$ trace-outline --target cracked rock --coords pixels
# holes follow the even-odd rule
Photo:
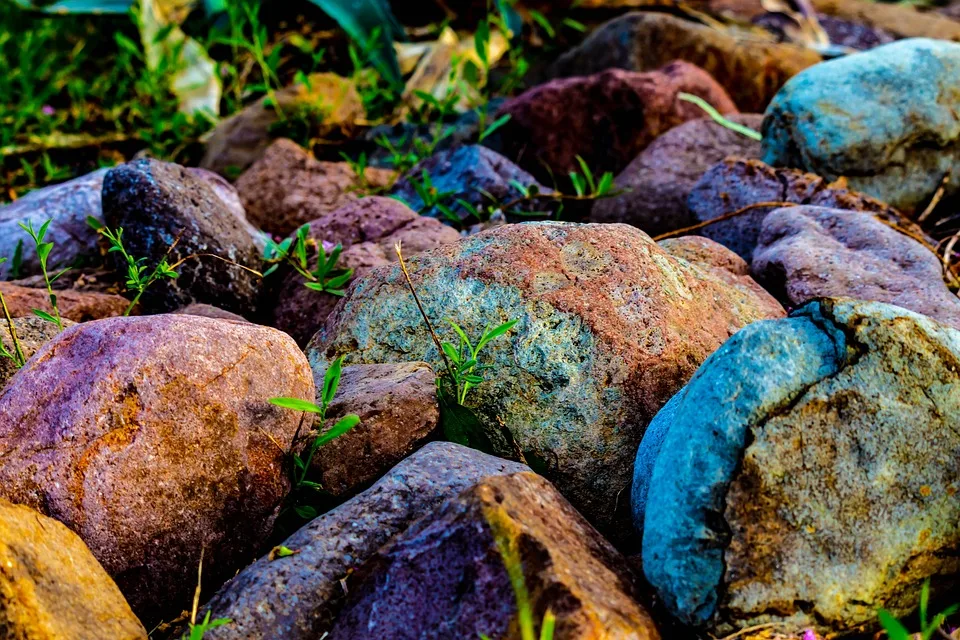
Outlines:
[[[775,621],[785,633],[801,635],[807,627],[829,635],[876,625],[876,610],[883,606],[899,618],[915,608],[924,579],[933,578],[934,593],[955,593],[960,565],[960,400],[960,332],[920,315],[885,303],[826,299],[807,305],[786,319],[755,323],[735,335],[705,362],[689,383],[653,421],[638,452],[632,498],[635,523],[642,531],[644,572],[668,609],[681,620],[718,636],[753,625]]]

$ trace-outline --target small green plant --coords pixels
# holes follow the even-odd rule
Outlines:
[[[135,258],[129,254],[123,244],[122,236],[123,228],[118,228],[114,231],[90,215],[87,219],[88,225],[109,242],[108,253],[120,253],[127,266],[127,275],[126,286],[128,291],[135,294],[123,315],[128,316],[139,301],[146,290],[154,283],[163,279],[175,279],[180,277],[175,270],[184,260],[172,264],[168,262],[167,255],[151,270],[146,263],[146,258]],[[168,254],[178,242],[175,241],[168,250]]]
[[[37,309],[33,309],[34,315],[54,324],[62,331],[64,327],[58,305],[58,300],[51,285],[60,277],[69,270],[69,266],[51,277],[48,268],[49,255],[54,247],[54,243],[45,241],[46,234],[52,220],[48,220],[37,230],[33,229],[32,220],[25,223],[19,222],[19,226],[30,236],[34,243],[52,310],[53,314]]]
[[[329,429],[322,431],[326,418],[326,414],[338,388],[342,372],[342,356],[333,361],[326,370],[320,396],[321,405],[296,398],[283,397],[270,398],[269,402],[275,406],[317,415],[316,419],[319,429],[301,454],[293,453],[292,489],[291,496],[294,511],[302,518],[311,519],[317,515],[317,511],[303,496],[304,490],[319,491],[323,489],[319,483],[308,480],[308,475],[313,458],[320,448],[351,430],[361,421],[356,414],[349,414],[341,418]]]
[[[197,624],[197,616],[201,591],[204,549],[201,549],[201,555],[198,570],[197,584],[194,595],[191,611],[191,616],[189,626],[189,631],[187,635],[182,636],[182,640],[203,640],[206,632],[212,629],[223,626],[232,622],[231,618],[220,618],[211,620],[211,611],[207,611],[202,621]]]
[[[762,141],[762,134],[750,128],[732,121],[726,118],[710,104],[698,96],[691,94],[682,92],[678,94],[678,98],[696,105],[702,109],[716,122],[722,126],[754,140],[758,141]]]
[[[459,344],[455,346],[449,342],[440,343],[443,352],[450,362],[450,370],[451,382],[455,390],[457,401],[460,405],[465,405],[468,391],[473,387],[485,381],[480,372],[490,369],[493,365],[480,365],[478,359],[483,348],[493,340],[505,334],[517,324],[518,320],[512,320],[491,329],[486,328],[474,346],[462,328],[451,320],[447,320],[459,337]]]
[[[930,583],[929,578],[924,583],[921,590],[919,606],[919,618],[921,629],[918,634],[911,634],[901,622],[888,611],[884,609],[878,610],[878,618],[890,640],[931,640],[941,629],[948,617],[960,611],[960,605],[954,605],[935,615],[931,619],[929,615]]]
[[[0,291],[0,304],[13,346],[13,351],[10,351],[0,340],[0,357],[11,360],[18,369],[24,365],[26,360],[24,356],[14,324],[3,295],[2,291]],[[0,259],[0,265],[4,264],[8,259],[4,257]]]
[[[437,208],[446,217],[456,223],[460,223],[460,218],[449,207],[447,203],[455,191],[440,191],[433,185],[432,180],[427,170],[423,169],[420,180],[411,175],[408,180],[422,203],[418,211],[421,214],[433,208]]]
[[[408,136],[401,136],[396,142],[392,142],[386,135],[381,135],[375,140],[376,144],[388,152],[387,162],[399,173],[405,173],[422,160],[433,155],[440,143],[455,132],[455,128],[451,126],[435,129],[432,138],[422,138],[416,135]]]
[[[282,263],[290,266],[305,279],[304,286],[310,289],[342,297],[345,292],[345,287],[353,273],[352,269],[337,268],[336,264],[342,252],[342,246],[338,244],[328,254],[322,243],[311,239],[309,223],[299,227],[295,234],[278,243],[267,237],[263,260],[271,265],[264,273],[264,277],[274,272]],[[309,265],[309,252],[312,248],[317,252],[316,266],[311,269]]]
[[[577,155],[576,158],[582,172],[570,171],[569,176],[575,192],[578,197],[585,198],[601,198],[608,197],[613,190],[613,183],[614,177],[612,172],[605,172],[601,177],[599,181],[596,180],[592,171],[586,162],[581,156]]]

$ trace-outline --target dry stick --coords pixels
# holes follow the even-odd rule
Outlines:
[[[917,219],[918,223],[923,222],[934,210],[942,198],[949,181],[950,172],[948,170],[944,175],[933,197],[924,210]]]
[[[760,202],[749,205],[730,213],[686,227],[652,237],[654,241],[658,241],[689,233],[722,221],[728,220],[758,208],[778,207],[788,207],[799,206],[798,203],[779,201],[772,201],[768,202]]]
[[[748,633],[765,629],[781,626],[784,624],[780,622],[770,622],[768,623],[764,623],[742,629],[732,634],[719,639],[720,640],[733,640]]]
[[[951,258],[954,247],[960,239],[960,233],[950,236],[946,241],[947,243],[943,253],[942,262],[944,270],[953,280],[954,285],[960,281],[960,279],[954,271],[951,262]]]
[[[201,552],[198,570],[197,586],[195,590],[192,604],[191,617],[191,624],[196,626],[196,619],[201,592],[202,578],[202,570],[204,553],[205,549],[201,546]]]
[[[0,303],[14,346],[16,356],[20,360],[16,363],[21,367],[25,364],[26,360],[21,347],[18,336],[9,311],[2,293],[0,293]]]

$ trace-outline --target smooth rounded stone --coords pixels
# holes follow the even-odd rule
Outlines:
[[[705,270],[729,286],[741,292],[744,296],[753,297],[759,300],[769,299],[767,291],[751,277],[750,266],[740,257],[720,244],[707,238],[698,236],[685,236],[661,240],[658,244],[662,249],[675,258],[683,260],[700,269]],[[776,308],[772,305],[768,305],[771,310]]]
[[[296,344],[285,334],[265,327],[185,315],[109,319],[72,326],[42,348],[0,393],[0,497],[30,506],[68,525],[84,540],[147,625],[175,617],[190,605],[202,549],[204,583],[212,589],[249,561],[268,537],[280,505],[289,488],[283,447],[290,448],[302,414],[270,405],[267,399],[283,395],[313,401],[315,390],[310,368]]]
[[[924,580],[934,576],[934,595],[955,593],[960,573],[960,504],[955,500],[960,469],[960,332],[918,314],[884,303],[826,299],[809,304],[787,319],[756,323],[739,332],[704,363],[667,416],[656,418],[648,433],[665,432],[648,484],[645,511],[633,514],[643,521],[643,568],[669,610],[682,620],[718,635],[773,621],[784,633],[800,635],[809,627],[826,636],[876,627],[876,609],[884,607],[900,618],[915,609]]]
[[[56,336],[59,332],[58,327],[54,324],[35,316],[12,318],[13,331],[16,335],[21,351],[26,359],[30,358],[47,342]],[[14,361],[4,357],[0,357],[0,390],[18,370]],[[7,351],[12,354],[16,353],[10,327],[6,320],[0,317],[0,342]],[[63,323],[65,327],[74,326],[74,322],[64,319]]]
[[[445,319],[454,320],[475,340],[485,328],[518,319],[510,333],[485,347],[480,363],[491,366],[484,383],[471,390],[467,404],[475,408],[497,453],[508,458],[522,452],[526,460],[542,461],[543,472],[599,530],[614,537],[626,534],[626,499],[618,501],[618,493],[628,486],[632,461],[643,431],[654,414],[689,378],[704,359],[738,329],[755,320],[783,315],[781,307],[767,293],[747,294],[707,271],[672,257],[640,231],[625,225],[582,225],[570,223],[528,223],[502,226],[408,258],[408,269],[423,306],[443,339],[457,340]],[[349,364],[404,362],[416,357],[431,363],[438,372],[443,365],[398,265],[374,270],[356,283],[306,349],[318,376],[339,355]]]
[[[687,62],[676,61],[654,71],[642,73],[611,69],[590,76],[557,79],[531,89],[507,103],[497,115],[510,115],[510,120],[498,131],[502,146],[501,153],[543,182],[552,184],[551,176],[565,176],[571,171],[582,171],[576,157],[581,156],[596,177],[607,171],[618,174],[659,135],[686,121],[703,117],[702,109],[677,97],[680,91],[697,95],[725,114],[736,114],[737,109],[725,90],[705,71]]]
[[[206,605],[213,618],[228,617],[232,623],[206,632],[209,640],[269,640],[275,638],[294,640],[314,640],[329,631],[344,603],[341,580],[419,518],[432,513],[446,501],[486,477],[528,471],[525,465],[500,459],[450,442],[432,442],[402,461],[370,488],[333,510],[313,520],[282,543],[296,554],[275,561],[263,556],[223,586]]]
[[[552,68],[552,74],[563,77],[591,75],[612,67],[640,73],[656,69],[675,60],[683,60],[698,66],[711,75],[727,92],[739,109],[749,112],[762,112],[776,93],[786,81],[804,69],[820,62],[822,57],[813,49],[794,44],[767,41],[745,34],[737,35],[665,13],[634,11],[620,16],[598,27],[577,47],[560,57]]]
[[[207,183],[251,236],[256,238],[261,232],[249,222],[246,215],[246,211],[236,187],[219,174],[209,170],[197,167],[186,167],[187,172],[201,179]]]
[[[457,216],[461,224],[476,221],[469,209],[456,201],[461,199],[477,208],[506,204],[523,196],[515,182],[528,188],[535,187],[539,193],[552,193],[553,190],[542,185],[531,175],[500,154],[484,146],[476,145],[466,145],[439,152],[421,161],[399,180],[390,191],[391,196],[404,202],[412,209],[426,216],[451,222],[438,206],[425,207],[425,203],[417,192],[414,182],[423,186],[424,172],[429,176],[430,182],[437,192],[450,194],[441,203]],[[543,208],[542,204],[535,201],[510,208],[513,210],[539,210]],[[484,192],[494,197],[493,201]]]
[[[0,588],[0,634],[8,640],[147,640],[146,630],[130,609],[116,585],[79,537],[64,525],[25,506],[12,504],[0,498]]]
[[[32,239],[19,227],[19,223],[31,223],[37,230],[50,219],[46,240],[56,245],[48,260],[48,268],[52,271],[63,269],[81,260],[99,257],[98,235],[86,222],[87,216],[102,219],[100,192],[104,177],[109,169],[104,168],[72,180],[32,191],[14,202],[0,207],[0,257],[6,257],[9,261],[0,266],[0,279],[6,280],[12,277],[13,259],[18,245],[22,240],[21,277],[42,273]]]
[[[627,166],[614,180],[614,189],[623,192],[615,197],[597,200],[592,209],[591,220],[595,222],[617,222],[631,224],[654,236],[692,225],[697,222],[687,207],[688,197],[698,181],[708,169],[728,156],[760,158],[760,143],[725,127],[708,118],[700,118],[677,126],[658,137]],[[763,116],[756,114],[730,115],[730,120],[756,130],[760,128]]]
[[[328,251],[337,243],[345,248],[337,263],[339,267],[355,270],[350,282],[356,281],[371,270],[396,260],[395,245],[401,241],[405,257],[423,250],[458,240],[460,236],[454,229],[434,219],[418,215],[400,201],[383,197],[367,197],[353,202],[310,223],[309,238],[325,244]],[[304,286],[304,278],[292,270],[279,270],[268,282],[266,322],[290,334],[303,347],[321,327],[340,300],[338,296],[309,289]],[[309,258],[312,264],[315,259],[312,254]]]
[[[173,312],[175,314],[181,314],[205,317],[207,318],[241,322],[248,322],[245,318],[237,314],[232,313],[211,305],[195,303],[192,303]]]
[[[537,625],[548,608],[556,614],[556,637],[589,639],[659,640],[660,636],[650,616],[637,601],[639,595],[624,558],[560,494],[548,481],[532,472],[487,478],[457,496],[401,534],[367,561],[348,580],[347,605],[331,631],[330,640],[374,637],[402,639],[507,638],[515,627],[516,607],[513,589],[499,549],[504,545],[522,558],[522,569],[530,594],[530,606]]]
[[[67,290],[55,290],[61,317],[78,322],[83,322],[123,315],[131,302],[119,295],[87,291]],[[34,317],[33,309],[38,309],[52,314],[53,310],[50,301],[49,295],[45,288],[26,287],[10,282],[0,282],[0,290],[12,317]]]
[[[879,27],[866,25],[858,21],[848,20],[838,17],[819,14],[818,19],[823,29],[827,34],[831,44],[843,47],[848,47],[859,50],[866,50],[895,41],[896,37],[886,30]]]
[[[248,313],[255,309],[261,278],[248,270],[261,268],[260,254],[255,239],[208,183],[180,166],[151,159],[141,159],[113,168],[104,179],[102,199],[105,222],[110,228],[124,228],[124,243],[128,253],[153,265],[165,257],[171,264],[185,258],[176,280],[162,279],[151,285],[139,300],[145,310],[154,312],[173,311],[192,302],[211,304],[236,313]],[[114,252],[115,267],[125,273],[126,265]]]
[[[960,120],[956,116],[960,103],[960,44],[926,39],[910,39],[878,47],[863,53],[832,60],[802,72],[783,87],[767,110],[763,126],[763,160],[768,164],[799,168],[833,180],[846,175],[850,186],[909,213],[924,206],[960,160]],[[945,195],[960,192],[960,180],[946,182]]]
[[[757,245],[763,220],[771,211],[791,203],[820,206],[863,212],[881,217],[894,224],[907,224],[895,209],[873,198],[848,188],[845,179],[830,182],[816,175],[792,169],[774,168],[757,160],[732,157],[726,159],[707,170],[693,188],[687,200],[687,206],[696,223],[704,222],[743,210],[743,214],[700,228],[697,232],[722,244],[750,262]],[[774,203],[770,206],[755,206],[762,203]]]
[[[781,300],[785,306],[796,307],[818,297],[843,297],[888,303],[929,316],[945,324],[960,328],[960,299],[944,284],[942,266],[938,256],[915,240],[872,217],[860,213],[821,207],[800,206],[773,211],[764,219],[757,249],[753,256],[752,271],[756,279]]]
[[[349,413],[359,416],[361,422],[350,431],[319,449],[314,456],[312,468],[326,492],[338,498],[353,494],[369,485],[398,463],[431,440],[439,436],[439,411],[435,373],[429,364],[420,362],[394,364],[358,364],[344,367],[337,395],[327,411],[327,427]],[[318,389],[322,389],[323,380],[314,378]]]
[[[285,236],[294,232],[300,226],[325,215],[359,198],[363,184],[348,163],[318,161],[307,151],[291,140],[278,139],[266,149],[263,156],[239,177],[235,185],[251,222],[270,234]],[[396,172],[371,168],[365,171],[366,183],[373,187],[387,187],[393,180]]]
[[[306,84],[297,84],[274,92],[275,106],[271,106],[267,95],[218,124],[206,141],[206,150],[200,166],[232,179],[262,157],[284,125],[308,126],[312,136],[325,137],[340,131],[350,132],[366,114],[361,97],[352,81],[332,73],[313,73],[308,76]]]
[[[944,40],[960,41],[960,23],[934,13],[922,13],[913,6],[897,3],[875,3],[862,0],[812,0],[812,4],[818,13],[846,20],[873,28],[881,29],[893,35],[896,39],[922,37]]]

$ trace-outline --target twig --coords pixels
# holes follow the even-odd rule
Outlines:
[[[23,353],[17,333],[10,313],[7,306],[1,291],[0,294],[0,306],[1,306],[15,350],[15,353],[18,359],[18,364],[21,368],[25,364],[26,359]]]
[[[950,172],[948,170],[944,175],[939,186],[927,206],[917,219],[917,222],[920,223],[927,219],[938,205],[944,194],[949,181]]]
[[[742,629],[734,633],[717,640],[733,640],[748,633],[774,627],[782,626],[784,623],[776,622],[770,622],[768,623],[764,623]]]
[[[196,587],[192,604],[191,615],[191,625],[195,625],[201,592],[202,576],[202,567],[205,548],[201,546],[201,553],[197,576],[197,587]]]
[[[655,236],[652,240],[656,241],[686,234],[706,227],[719,222],[731,219],[758,208],[781,207],[788,207],[799,206],[798,203],[779,201],[757,202],[730,213],[686,227]]]

